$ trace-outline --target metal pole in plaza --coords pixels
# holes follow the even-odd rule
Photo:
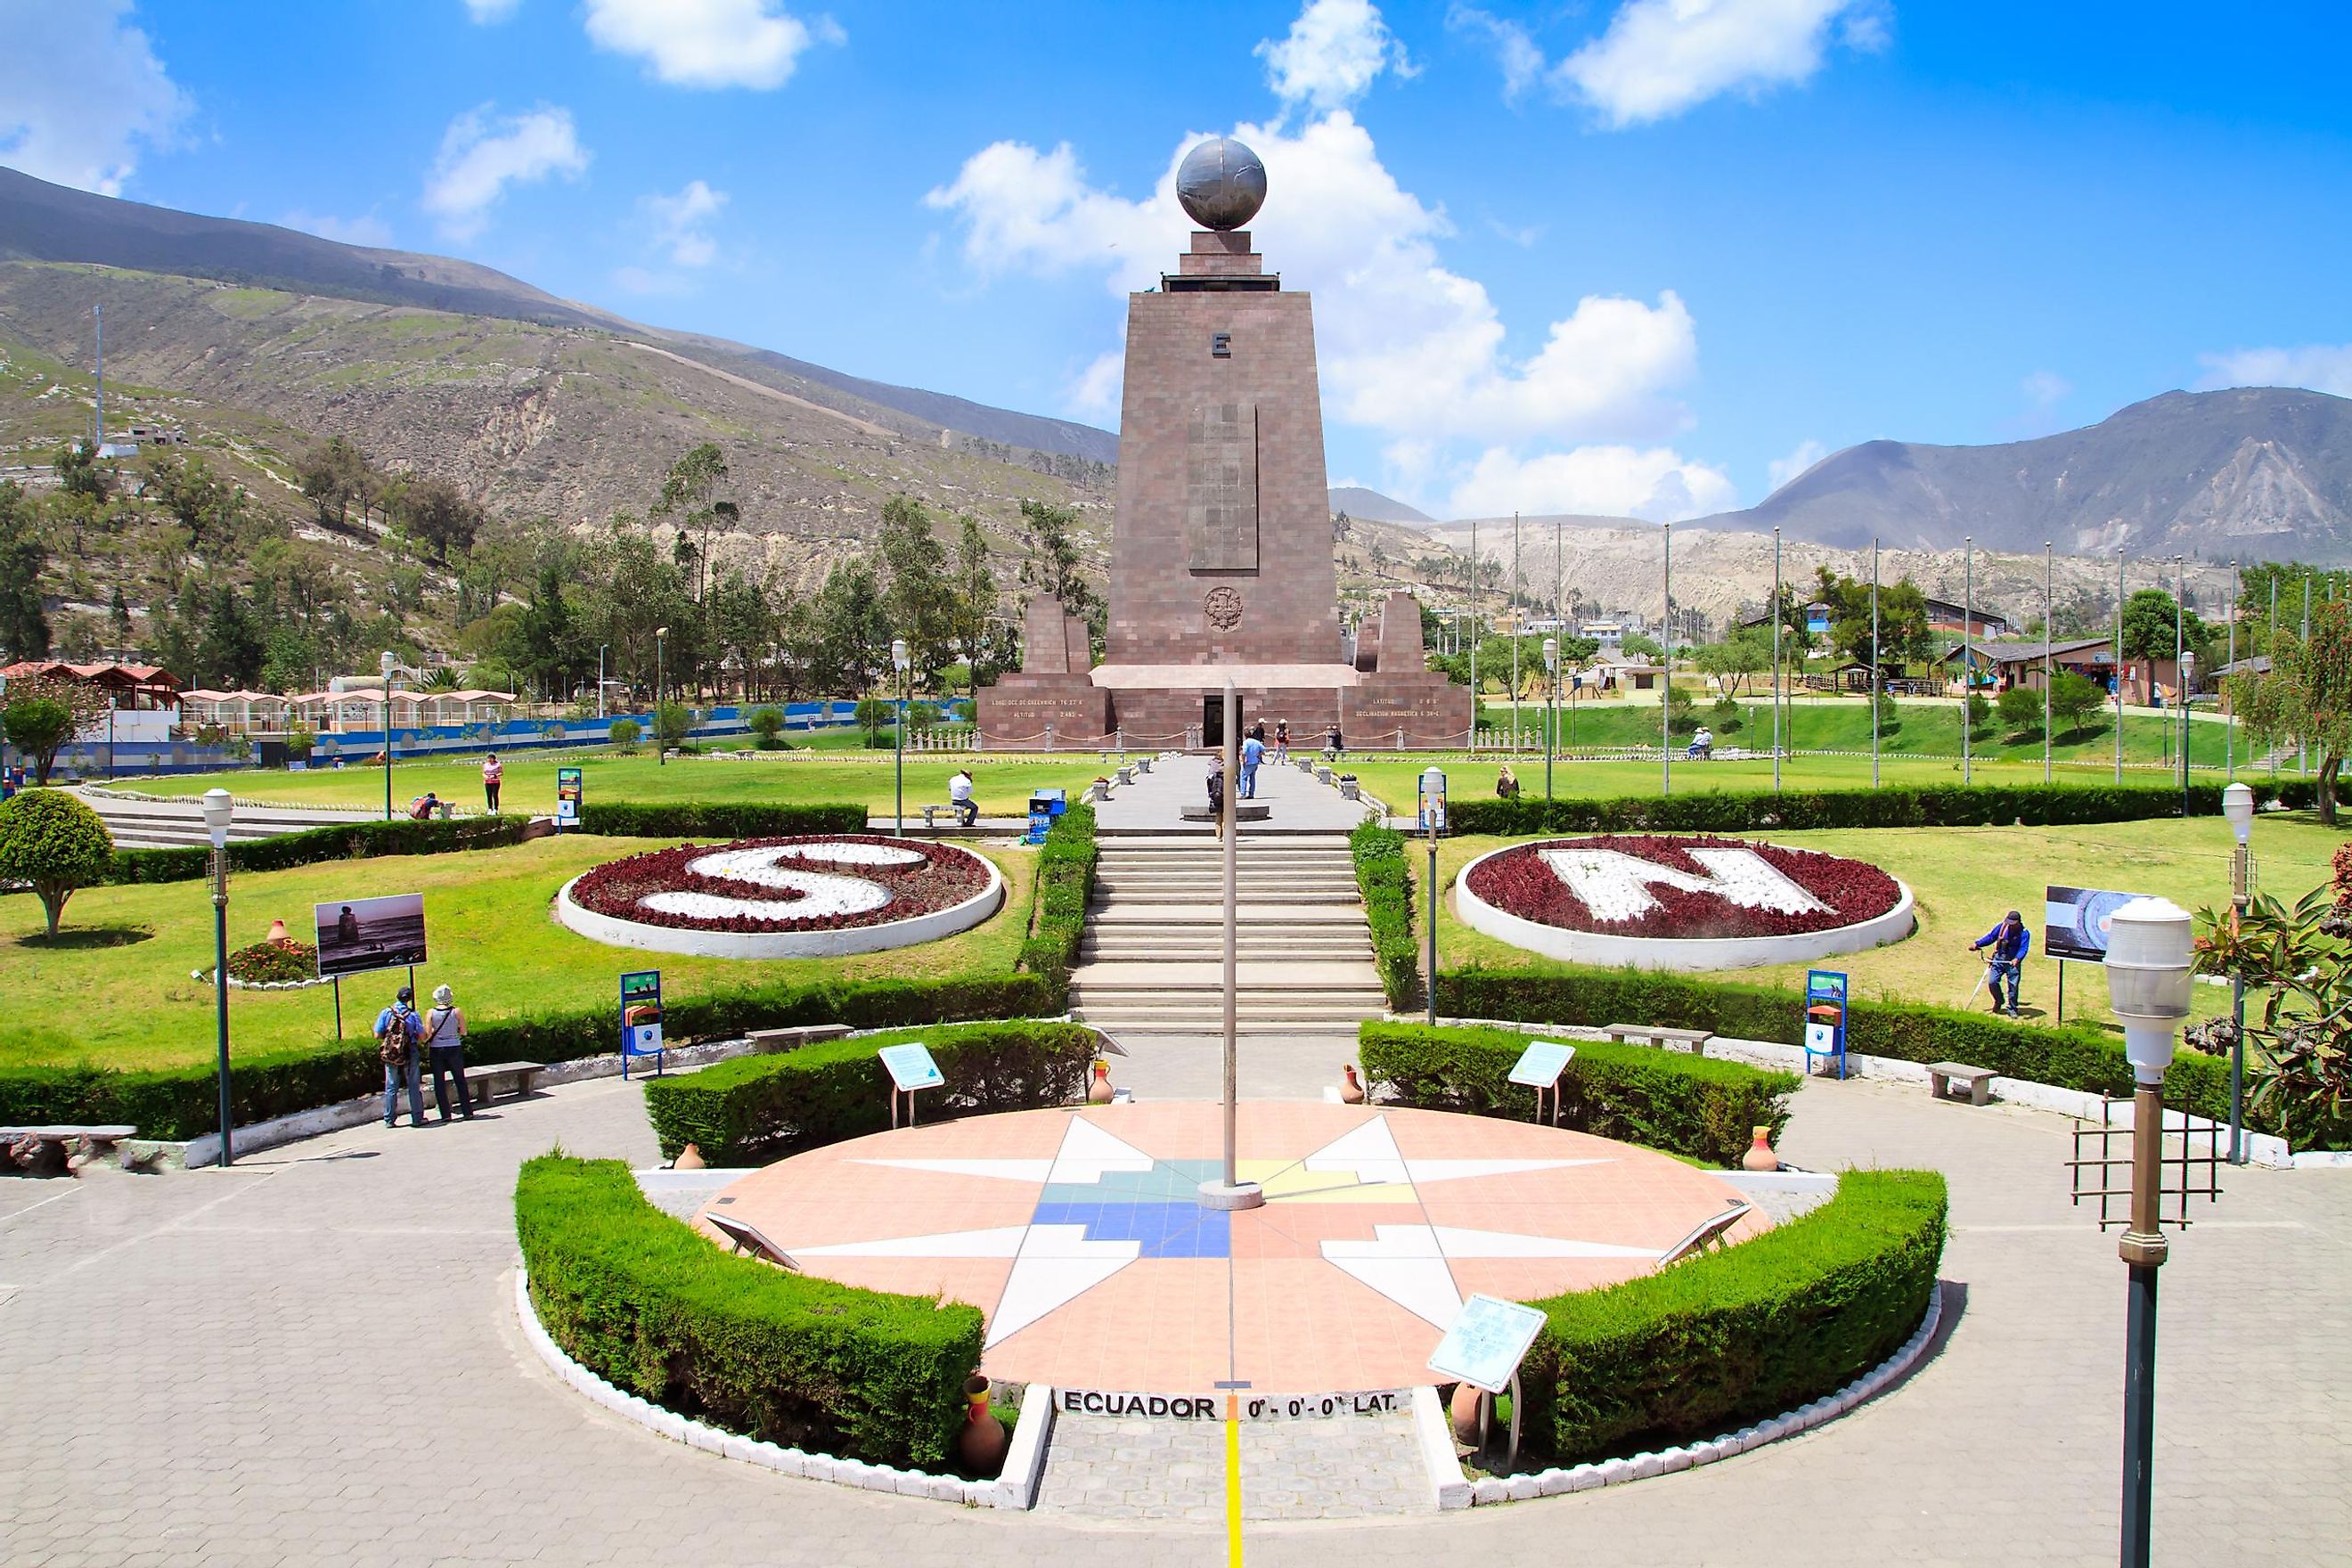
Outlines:
[[[2116,700],[2115,744],[2115,783],[2119,785],[2123,783],[2124,756],[2123,646],[2123,621],[2125,596],[2125,574],[2126,565],[2124,552],[2118,550],[2118,581],[2115,640],[2114,672]]]
[[[1673,622],[1671,584],[1671,522],[1663,523],[1664,621],[1662,641],[1663,669],[1661,679],[1662,796],[1671,795],[1671,685],[1673,653]]]
[[[657,766],[666,766],[665,742],[661,731],[663,698],[666,674],[665,662],[667,627],[656,627],[656,682],[654,695],[653,714]]]
[[[2239,574],[2239,563],[2233,559],[2231,565],[2233,579],[2229,612],[2229,637],[2222,691],[2225,723],[2225,765],[2229,781],[2234,782],[2234,706],[2228,699],[2226,681],[2235,674],[2237,641],[2237,626],[2242,593],[2242,580]]]
[[[1785,680],[1782,660],[1782,637],[1781,530],[1777,524],[1773,531],[1774,581],[1770,609],[1773,619],[1773,702],[1774,709],[1773,761],[1774,789],[1777,794],[1781,788],[1782,710],[1785,694]]]
[[[1558,690],[1559,643],[1555,637],[1547,637],[1541,646],[1549,689],[1546,718],[1546,758],[1545,792],[1548,802],[1553,796],[1553,763],[1558,716]]]
[[[1973,617],[1972,565],[1972,536],[1964,536],[1964,607],[1960,650],[1963,695],[1961,708],[1964,786],[1972,783],[1971,712],[1974,696],[1970,644]]]
[[[606,658],[610,644],[600,645],[597,689],[597,714],[600,721],[606,717],[605,679]]]
[[[908,675],[910,665],[908,645],[903,638],[894,638],[890,646],[891,663],[898,675],[899,689],[894,732],[894,836],[903,837],[905,833],[903,776],[904,742],[907,720]]]
[[[1511,749],[1516,756],[1520,745],[1520,624],[1517,599],[1522,579],[1520,546],[1521,542],[1520,513],[1514,511],[1513,519],[1512,581],[1508,599],[1513,625],[1512,649],[1512,720]]]
[[[384,821],[393,820],[392,760],[393,736],[391,700],[391,678],[396,660],[394,653],[387,650],[380,654],[380,668],[382,681],[384,773]]]
[[[1223,686],[1222,702],[1224,783],[1218,807],[1218,823],[1223,840],[1223,1162],[1221,1180],[1201,1183],[1198,1200],[1204,1208],[1227,1211],[1260,1207],[1265,1201],[1261,1184],[1239,1180],[1237,1158],[1237,966],[1238,858],[1239,706],[1235,685],[1228,678]]]
[[[1433,1026],[1436,1021],[1437,956],[1436,933],[1439,897],[1437,858],[1437,844],[1445,818],[1446,774],[1433,763],[1423,771],[1419,781],[1419,824],[1425,836],[1427,859],[1424,944],[1424,984],[1427,1023]]]
[[[2044,722],[2043,727],[2044,784],[2052,782],[2053,771],[2052,703],[2053,589],[2052,543],[2045,540],[2044,672]]]
[[[2189,752],[2190,741],[2189,677],[2185,657],[2185,556],[2175,556],[2176,640],[2175,697],[2179,714],[2180,777],[2184,819],[2189,815]]]
[[[1470,553],[1469,573],[1471,595],[1469,635],[1470,638],[1470,681],[1473,701],[1468,748],[1475,755],[1481,711],[1481,690],[1478,673],[1478,652],[1482,637],[1479,621],[1482,583],[1477,545],[1477,521],[1474,516],[1470,527]]]
[[[2166,900],[2141,898],[2127,903],[2112,916],[2109,951],[2104,964],[2113,1011],[2125,1026],[2126,1056],[2135,1072],[2131,1217],[2118,1247],[2129,1271],[2120,1560],[2126,1568],[2145,1568],[2150,1558],[2158,1272],[2168,1248],[2158,1224],[2164,1075],[2175,1050],[2175,1029],[2190,1009],[2192,921],[2189,913]]]
[[[2235,938],[2249,901],[2248,864],[2251,829],[2255,813],[2253,791],[2243,783],[2231,782],[2223,792],[2223,813],[2231,828],[2235,841],[2232,857],[2231,937]],[[2233,1031],[2231,1075],[2231,1163],[2244,1164],[2247,1158],[2243,1148],[2244,982],[2242,970],[2233,964],[2231,979]]]
[[[209,789],[203,798],[203,815],[211,846],[212,900],[215,917],[215,981],[217,1028],[217,1122],[221,1142],[220,1163],[225,1168],[233,1163],[229,1051],[229,1028],[226,920],[228,865],[227,837],[234,812],[234,799],[225,788]]]
[[[1870,669],[1873,781],[1874,790],[1880,785],[1880,723],[1879,708],[1883,687],[1881,668],[1879,623],[1879,541],[1874,537],[1872,563],[1871,604],[1871,650]]]
[[[2303,583],[2304,601],[2300,637],[2307,644],[2310,635],[2310,616],[2311,578],[2306,571]],[[2310,771],[2306,739],[2298,739],[2298,771],[2306,774]]]

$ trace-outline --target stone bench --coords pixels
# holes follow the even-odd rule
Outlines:
[[[1114,782],[1119,785],[1132,784],[1135,778],[1135,770],[1130,766],[1122,766],[1116,770],[1113,775]]]
[[[489,1105],[501,1091],[507,1091],[509,1099],[527,1097],[534,1091],[537,1078],[544,1069],[544,1064],[530,1062],[512,1062],[478,1066],[467,1065],[465,1073],[469,1099],[477,1107]]]
[[[1265,821],[1270,817],[1270,804],[1244,801],[1234,803],[1234,811],[1237,821]],[[1187,821],[1215,821],[1218,815],[1217,809],[1205,804],[1183,805],[1181,809],[1181,818]]]
[[[28,1175],[50,1175],[79,1171],[89,1165],[120,1163],[125,1152],[121,1147],[132,1139],[136,1129],[130,1125],[102,1124],[96,1125],[54,1124],[0,1127],[0,1155]]]
[[[937,833],[937,816],[943,815],[952,819],[957,808],[953,802],[927,804],[918,807],[923,817],[925,831]]]
[[[1948,1061],[1927,1065],[1931,1094],[1937,1099],[1959,1099],[1959,1095],[1951,1092],[1951,1086],[1956,1083],[1965,1089],[1969,1103],[1982,1107],[1990,1102],[1991,1079],[1997,1075],[1990,1069]]]
[[[1628,1024],[1612,1024],[1603,1032],[1612,1039],[1622,1043],[1635,1040],[1663,1048],[1669,1046],[1679,1045],[1696,1054],[1704,1054],[1705,1044],[1714,1037],[1712,1031]]]
[[[779,1027],[751,1031],[747,1037],[755,1051],[762,1053],[786,1051],[812,1043],[843,1037],[853,1032],[847,1025],[823,1024]]]

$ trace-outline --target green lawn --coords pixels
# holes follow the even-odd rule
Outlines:
[[[661,763],[650,754],[625,756],[597,751],[551,755],[513,753],[506,762],[502,807],[507,812],[552,813],[558,766],[580,766],[587,802],[751,801],[799,804],[862,802],[877,821],[889,818],[894,805],[894,757],[889,752],[795,752],[740,759],[714,756],[681,757]],[[1097,753],[909,753],[905,762],[904,798],[910,816],[924,804],[947,801],[947,779],[961,764],[971,767],[982,816],[1024,816],[1032,789],[1062,786],[1075,796],[1104,769]],[[120,782],[129,790],[194,798],[213,786],[226,787],[242,801],[381,810],[384,797],[382,769],[350,767],[341,770],[291,772],[252,770]],[[473,811],[483,806],[478,755],[447,760],[395,762],[393,784],[396,810],[428,789]]]
[[[232,883],[229,935],[233,948],[261,939],[275,917],[307,933],[313,903],[353,895],[424,891],[434,961],[417,971],[419,987],[452,984],[470,1019],[614,1003],[617,976],[625,970],[658,967],[672,998],[757,983],[1011,971],[1026,927],[1034,861],[1026,850],[992,852],[1008,881],[1005,909],[973,931],[934,943],[841,959],[732,961],[635,952],[588,941],[554,923],[550,904],[558,887],[588,866],[659,846],[650,841],[568,835],[505,849],[326,864],[286,871],[239,875]],[[213,961],[211,910],[204,882],[89,889],[73,895],[57,946],[45,942],[40,905],[27,893],[0,899],[0,1068],[88,1060],[121,1068],[163,1067],[209,1059],[215,1042],[214,988],[189,976]],[[332,990],[230,993],[233,1052],[247,1055],[314,1045],[334,1033]],[[345,1033],[362,1036],[405,973],[385,972],[343,982]]]
[[[1919,929],[1902,942],[1823,963],[1851,973],[1855,994],[1947,1005],[1961,1004],[1983,969],[1966,948],[2011,907],[2022,911],[2034,931],[2034,950],[2025,972],[2021,1009],[2028,1019],[2049,1016],[2055,1000],[2055,965],[2042,955],[2043,889],[2048,885],[2100,887],[2167,897],[2192,910],[2227,903],[2231,834],[2220,817],[2072,826],[1821,830],[1769,833],[1769,841],[1866,859],[1904,881],[1915,894]],[[2266,815],[2256,823],[2253,841],[2260,890],[2290,901],[2328,879],[2330,858],[2345,838],[2305,813]],[[1465,837],[1441,842],[1439,862],[1444,886],[1438,932],[1441,968],[1472,963],[1492,968],[1559,969],[1560,965],[1465,928],[1454,915],[1450,889],[1466,862],[1517,839]],[[2104,980],[2092,965],[2068,964],[2067,1017],[2106,1018]],[[1801,987],[1806,964],[1726,972],[1724,976]],[[2196,991],[2200,1014],[2218,1013],[2227,1005],[2228,991],[2201,985]],[[1413,843],[1407,857],[1417,881],[1425,868],[1424,848]]]

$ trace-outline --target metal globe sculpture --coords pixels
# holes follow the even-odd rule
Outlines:
[[[1197,145],[1185,155],[1176,174],[1177,195],[1185,211],[1197,222],[1213,230],[1233,230],[1248,222],[1261,207],[1268,187],[1265,167],[1257,154],[1247,146],[1231,138],[1214,137]]]

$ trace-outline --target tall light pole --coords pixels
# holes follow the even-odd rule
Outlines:
[[[1883,689],[1879,612],[1879,541],[1874,537],[1872,563],[1871,604],[1871,657],[1870,668],[1873,782],[1874,790],[1880,786],[1880,700]]]
[[[1222,974],[1223,1013],[1222,1089],[1223,1163],[1221,1179],[1202,1182],[1197,1189],[1200,1206],[1212,1210],[1234,1211],[1260,1207],[1265,1200],[1261,1184],[1240,1179],[1237,1154],[1238,927],[1238,792],[1240,749],[1240,707],[1235,685],[1229,674],[1223,684],[1221,704],[1225,785],[1220,792],[1218,826],[1222,839]]]
[[[666,766],[666,743],[662,732],[664,692],[666,675],[666,645],[667,626],[656,629],[656,679],[652,715],[658,767]]]
[[[1446,812],[1446,774],[1433,763],[1419,777],[1419,823],[1425,836],[1427,849],[1425,942],[1424,959],[1426,1022],[1433,1026],[1436,1021],[1437,937],[1438,892],[1437,841],[1444,827]]]
[[[2310,614],[2311,579],[2307,571],[2303,581],[2303,595],[2304,600],[2300,637],[2307,645],[2310,635]],[[2298,771],[2307,775],[2309,771],[2307,740],[2298,739]],[[2275,658],[2273,654],[2273,668],[2275,669]]]
[[[2189,721],[2189,674],[2185,656],[2185,556],[2175,557],[2176,641],[2176,701],[2179,710],[2180,772],[2184,819],[2189,815],[2189,755],[2190,734]]]
[[[1478,672],[1478,657],[1481,636],[1479,613],[1482,604],[1482,587],[1477,544],[1477,521],[1474,516],[1470,527],[1470,583],[1471,595],[1469,623],[1470,650],[1469,668],[1473,704],[1468,749],[1475,756],[1481,712],[1481,689]]]
[[[894,747],[895,837],[904,837],[903,762],[907,710],[908,680],[910,662],[907,642],[902,638],[894,638],[890,646],[891,661],[898,681],[898,700],[894,729]]]
[[[217,1121],[221,1145],[220,1164],[225,1168],[233,1163],[229,1051],[229,1027],[226,920],[228,866],[227,839],[234,811],[233,798],[226,789],[215,787],[203,796],[203,816],[211,847],[210,862],[215,934],[215,979],[217,1030]]]
[[[597,690],[597,714],[600,721],[606,717],[605,687],[606,657],[610,644],[600,644]]]
[[[1674,638],[1671,586],[1671,522],[1662,523],[1664,555],[1663,582],[1664,605],[1661,658],[1663,662],[1661,680],[1662,797],[1671,794],[1671,684]]]
[[[2044,658],[2044,722],[2042,727],[2044,757],[2044,783],[2051,783],[2053,776],[2052,727],[2053,716],[2053,618],[2054,612],[2052,542],[2045,540],[2045,608],[2043,619],[2045,637]]]
[[[1972,566],[1973,563],[1972,536],[1964,536],[1964,607],[1960,650],[1963,695],[1961,706],[1964,786],[1972,783],[1972,708],[1974,696],[1970,647],[1973,616]]]
[[[2126,1568],[2145,1568],[2150,1558],[2158,1271],[2168,1249],[2158,1222],[2163,1130],[2163,1077],[2175,1051],[2175,1032],[2190,1007],[2192,922],[2188,912],[2163,899],[2140,898],[2126,904],[2112,915],[2105,968],[2112,1010],[2124,1026],[2126,1056],[2135,1072],[2131,1216],[2118,1248],[2129,1272],[2123,1464],[2121,1561]]]
[[[1522,578],[1520,548],[1521,541],[1520,514],[1515,510],[1513,517],[1512,581],[1509,596],[1510,612],[1513,619],[1512,660],[1512,733],[1511,749],[1516,758],[1520,743],[1520,626],[1517,600]]]
[[[380,669],[382,679],[384,773],[384,821],[393,821],[393,790],[392,784],[394,735],[391,700],[392,675],[396,662],[395,656],[392,651],[386,650],[380,654]]]
[[[2126,598],[2125,571],[2126,563],[2124,552],[2118,549],[2118,575],[2114,660],[2116,704],[2115,738],[2115,782],[2118,786],[2123,783],[2125,720],[2123,692],[2124,679],[2123,646],[2124,608]]]
[[[2223,791],[2223,814],[2233,833],[2231,918],[2233,944],[2249,901],[2248,862],[2251,830],[2256,809],[2252,787],[2233,780]],[[2242,969],[2232,964],[2232,1016],[2235,1027],[2232,1039],[2231,1081],[2231,1163],[2240,1164],[2247,1163],[2242,1142],[2244,1040],[2244,983]]]
[[[1553,797],[1553,763],[1558,720],[1559,690],[1559,642],[1555,637],[1547,637],[1542,643],[1542,650],[1549,688],[1546,723],[1546,759],[1545,791],[1548,803]]]
[[[2237,622],[2242,588],[2239,562],[2232,560],[2232,588],[2229,610],[2229,644],[2221,691],[2225,721],[2225,763],[2228,781],[2234,783],[2234,704],[2229,700],[2225,681],[2235,675],[2237,639]]]
[[[1773,623],[1773,704],[1774,708],[1773,758],[1774,790],[1777,794],[1781,789],[1781,766],[1782,737],[1781,720],[1784,693],[1784,674],[1782,661],[1782,640],[1781,530],[1777,524],[1773,531],[1774,579],[1770,607]]]

